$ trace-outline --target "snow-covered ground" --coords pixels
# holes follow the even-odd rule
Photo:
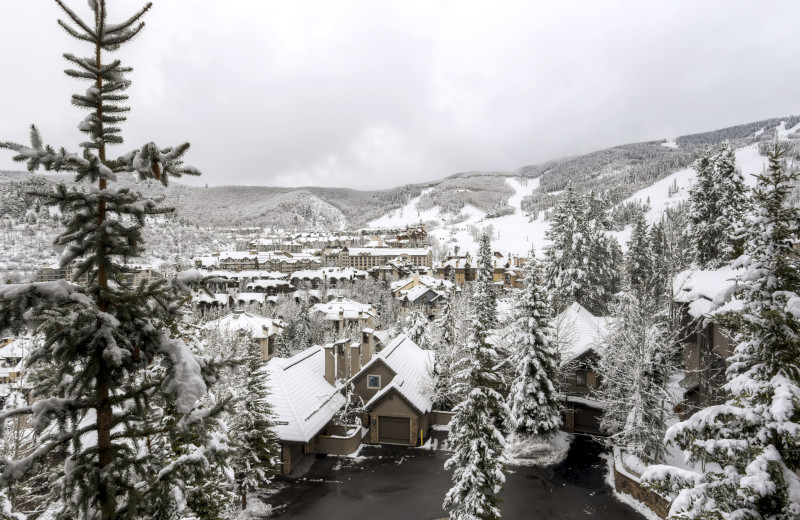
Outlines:
[[[447,224],[440,228],[432,231],[431,235],[440,240],[450,251],[457,244],[460,252],[468,251],[473,254],[477,253],[478,245],[469,230],[470,226],[481,228],[491,225],[494,231],[492,243],[493,249],[505,254],[526,255],[534,245],[539,255],[546,244],[545,233],[550,225],[541,217],[534,221],[521,208],[522,199],[539,187],[539,179],[524,179],[513,177],[505,180],[516,191],[509,199],[508,204],[515,209],[515,213],[496,218],[485,218],[485,213],[474,206],[466,206],[462,211],[462,215],[468,215],[467,219],[456,224]]]
[[[534,245],[540,258],[548,242],[545,237],[549,225],[541,214],[535,221],[520,208],[521,200],[539,187],[539,179],[524,179],[517,177],[510,177],[505,180],[515,191],[507,203],[516,210],[513,214],[495,218],[486,218],[486,213],[473,206],[466,206],[462,211],[463,221],[453,224],[445,222],[452,216],[440,214],[438,206],[422,212],[415,208],[422,195],[411,200],[403,207],[371,222],[368,227],[401,227],[427,221],[438,221],[441,227],[430,231],[430,235],[438,240],[451,252],[457,245],[460,252],[477,253],[478,246],[469,228],[481,228],[491,225],[494,231],[492,242],[493,249],[504,254],[526,255]],[[649,202],[650,209],[646,214],[647,223],[652,224],[660,220],[665,209],[688,199],[690,189],[696,178],[696,172],[690,167],[678,171],[629,197],[626,201]],[[757,144],[735,149],[736,162],[743,174],[747,185],[753,187],[757,181],[754,175],[759,174],[766,168],[767,158],[758,154]],[[632,230],[629,226],[621,231],[608,232],[616,237],[625,252]],[[792,132],[800,130],[800,123],[789,129],[782,123],[777,128],[778,136],[783,138]],[[668,147],[678,147],[674,139],[661,144]],[[423,195],[430,192],[430,188],[423,191]]]
[[[404,206],[370,222],[367,227],[372,228],[404,227],[426,221],[437,220],[441,218],[439,214],[439,208],[437,207],[421,212],[416,208],[417,204],[423,196],[431,192],[434,188],[429,188],[422,191],[421,195],[412,199]]]

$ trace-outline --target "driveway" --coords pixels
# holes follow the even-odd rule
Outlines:
[[[430,520],[447,516],[440,506],[450,485],[450,473],[442,468],[449,454],[444,451],[387,446],[363,446],[359,458],[339,457],[323,457],[310,459],[310,466],[304,476],[283,480],[279,492],[261,497],[263,501],[273,506],[273,518],[305,520],[346,520],[374,518],[380,520]],[[558,465],[546,468],[511,466],[502,496],[502,516],[504,520],[597,518],[610,519],[643,519],[630,507],[615,500],[611,490],[605,483],[606,461],[600,457],[604,449],[589,438],[579,437],[574,441],[566,460]]]

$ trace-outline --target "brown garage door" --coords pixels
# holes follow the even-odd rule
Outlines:
[[[602,412],[590,408],[576,407],[574,418],[574,431],[584,433],[596,434],[601,433],[600,426],[600,422],[602,418]]]
[[[410,428],[410,418],[386,417],[381,416],[379,419],[379,442],[398,444],[409,444]]]

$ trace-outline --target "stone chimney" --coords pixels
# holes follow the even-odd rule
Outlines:
[[[348,378],[352,374],[349,374],[351,351],[349,339],[343,339],[331,344],[325,345],[324,349],[325,365],[325,378],[331,385],[335,385],[337,380]]]
[[[419,285],[419,272],[416,272],[412,274],[412,287],[415,286]]]
[[[362,329],[361,352],[361,362],[363,366],[370,362],[374,354],[374,331],[371,329]]]

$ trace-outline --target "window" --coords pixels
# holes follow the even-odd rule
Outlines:
[[[587,387],[587,370],[577,370],[575,377],[575,385],[579,387]]]
[[[367,387],[370,389],[381,389],[381,375],[367,375]]]

